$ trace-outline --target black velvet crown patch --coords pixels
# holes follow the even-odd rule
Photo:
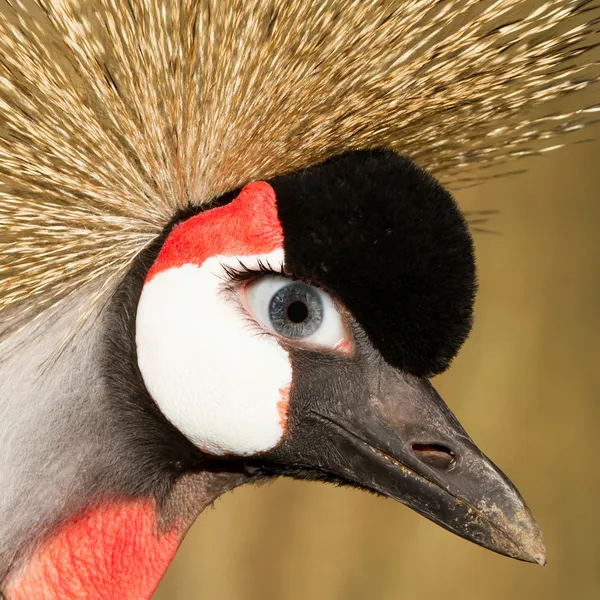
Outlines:
[[[276,178],[270,182],[276,192],[279,214],[283,228],[287,270],[296,276],[319,285],[337,296],[352,313],[387,362],[413,375],[430,376],[444,371],[467,337],[471,328],[476,282],[474,251],[468,225],[453,198],[433,177],[409,160],[389,151],[377,150],[347,153],[305,170]]]

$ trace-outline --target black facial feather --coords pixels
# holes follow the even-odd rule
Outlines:
[[[416,376],[430,376],[444,371],[467,337],[471,327],[476,281],[473,246],[467,223],[451,195],[434,178],[407,159],[388,150],[350,152],[303,171],[279,177],[270,182],[276,192],[279,215],[283,226],[286,270],[298,277],[322,286],[337,296],[365,329],[372,342],[388,363]]]

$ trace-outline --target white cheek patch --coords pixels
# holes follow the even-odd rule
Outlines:
[[[148,391],[166,418],[200,449],[215,454],[250,455],[271,449],[281,440],[285,430],[285,416],[292,371],[288,354],[273,337],[260,334],[241,314],[242,308],[223,292],[223,265],[239,266],[239,259],[250,269],[259,263],[283,264],[283,249],[266,255],[243,257],[211,257],[200,266],[189,264],[158,273],[144,286],[138,307],[136,329],[138,364]]]

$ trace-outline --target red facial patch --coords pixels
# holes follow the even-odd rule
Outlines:
[[[283,232],[277,211],[275,191],[267,182],[254,182],[245,186],[235,200],[225,206],[209,210],[192,217],[174,228],[167,238],[155,262],[147,275],[146,283],[160,272],[188,264],[201,265],[207,258],[218,255],[239,256],[269,253],[283,246]]]
[[[287,430],[287,422],[289,406],[289,402],[290,386],[285,387],[280,389],[280,394],[281,398],[277,404],[277,407],[280,420],[279,422],[281,427],[284,432]]]
[[[23,572],[9,587],[6,596],[12,600],[143,600],[151,597],[166,569],[172,560],[184,534],[183,527],[178,527],[163,534],[157,534],[156,511],[154,503],[150,501],[123,501],[118,503],[100,506],[70,521],[57,531],[30,560]]]

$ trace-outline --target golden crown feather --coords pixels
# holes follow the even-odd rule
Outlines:
[[[555,137],[584,127],[600,109],[595,103],[560,114],[551,111],[551,101],[594,84],[600,75],[594,53],[598,40],[600,6],[596,1],[552,0],[543,3],[524,0],[369,0],[0,0],[0,320],[30,318],[82,287],[89,286],[88,306],[98,305],[116,285],[136,256],[153,240],[180,209],[203,205],[244,183],[302,168],[347,150],[383,146],[406,154],[449,186],[483,177],[481,169],[558,146]]]

